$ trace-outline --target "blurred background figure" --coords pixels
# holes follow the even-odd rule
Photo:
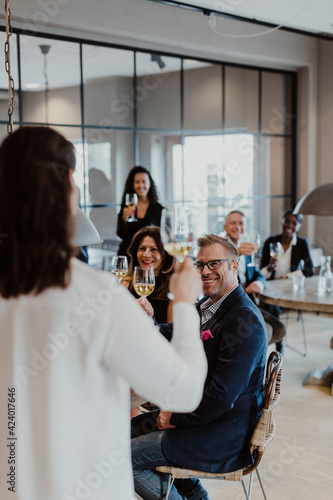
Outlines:
[[[245,242],[240,243],[240,240],[245,231],[245,216],[243,212],[234,210],[226,216],[223,228],[227,237],[233,242],[237,249],[240,257],[238,274],[239,280],[245,290],[248,294],[260,292],[264,289],[264,285],[265,279],[255,266],[251,265],[251,260],[252,254],[256,252],[259,249],[255,243]]]
[[[146,226],[160,226],[162,206],[158,201],[158,196],[155,183],[147,169],[141,166],[135,166],[130,171],[126,181],[121,202],[121,209],[118,215],[117,230],[117,235],[123,240],[119,246],[118,255],[127,255],[127,250],[134,236],[138,230]],[[127,202],[125,195],[136,194],[138,198]]]
[[[309,277],[314,274],[314,268],[310,253],[309,245],[306,239],[296,235],[301,226],[303,218],[303,214],[294,214],[291,209],[286,211],[281,220],[282,229],[282,233],[268,238],[265,242],[263,247],[260,267],[262,275],[269,280],[288,277],[295,273]],[[279,318],[280,312],[280,307],[267,304],[261,304],[261,307],[277,318]],[[281,341],[276,343],[277,350],[283,353],[283,342]]]
[[[306,239],[296,235],[301,227],[303,216],[302,214],[293,214],[293,210],[287,210],[281,219],[282,233],[268,238],[265,242],[263,247],[260,268],[261,266],[261,273],[268,279],[286,278],[289,274],[297,271],[300,275],[302,272],[305,277],[311,277],[314,273],[314,268],[310,253],[309,245]],[[280,243],[280,251],[278,255],[274,255],[274,251],[270,249],[270,244]]]
[[[132,241],[128,250],[130,258],[129,271],[121,283],[126,286],[135,297],[139,297],[135,291],[133,285],[133,277],[135,265],[145,269],[153,266],[155,277],[155,287],[148,299],[154,310],[154,317],[157,323],[160,324],[172,321],[172,304],[170,300],[167,296],[169,289],[169,282],[174,266],[174,258],[165,251],[162,244],[159,227],[146,227],[137,232]]]

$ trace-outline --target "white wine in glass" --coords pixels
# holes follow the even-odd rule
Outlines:
[[[255,251],[251,252],[251,261],[249,265],[253,267],[255,267],[255,255],[258,251],[260,247],[261,242],[261,238],[259,233],[256,233],[251,240],[251,241],[255,247]]]
[[[120,282],[124,278],[128,271],[128,264],[127,257],[125,256],[114,256],[112,257],[111,266],[111,270],[112,274],[114,274]]]
[[[134,212],[137,206],[138,202],[138,197],[136,193],[127,193],[125,196],[125,205]],[[133,222],[138,220],[132,215],[132,216],[127,219],[127,222]]]
[[[142,297],[146,297],[150,295],[153,291],[155,287],[155,276],[153,267],[149,267],[148,269],[144,269],[138,266],[137,265],[134,269],[133,282],[133,286],[136,293]]]
[[[273,258],[278,258],[279,254],[283,253],[282,252],[282,247],[280,242],[275,242],[277,243],[270,243],[270,256]]]
[[[165,251],[174,257],[181,263],[187,255],[188,256],[194,243],[194,227],[193,214],[189,209],[182,207],[175,207],[170,209],[163,209],[161,219],[161,237]]]

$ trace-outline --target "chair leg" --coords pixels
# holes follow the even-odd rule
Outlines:
[[[174,480],[170,474],[169,473],[168,479],[168,483],[166,492],[165,496],[165,500],[168,500],[169,496]]]
[[[263,483],[262,483],[258,468],[256,470],[257,475],[260,485],[263,495],[265,500],[267,500],[267,499],[263,485]]]
[[[242,478],[242,484],[246,499],[247,500],[251,500],[252,487],[253,475],[253,471],[250,475],[249,480],[249,484],[248,491],[245,484],[244,478]]]
[[[304,321],[303,312],[301,309],[298,313],[297,317],[297,321],[301,321],[302,330],[303,340],[304,351],[302,351],[293,346],[292,346],[287,342],[286,341],[286,346],[304,357],[307,355],[307,345],[306,338]],[[288,316],[287,314],[286,323],[286,327],[287,329],[288,320]]]

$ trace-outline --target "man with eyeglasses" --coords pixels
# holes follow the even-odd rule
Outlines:
[[[154,467],[161,465],[172,465],[210,472],[229,472],[250,464],[252,459],[248,444],[261,412],[263,397],[263,382],[267,345],[267,335],[263,318],[259,310],[244,291],[238,281],[238,264],[239,256],[236,248],[230,240],[216,235],[206,235],[198,240],[199,248],[196,265],[200,273],[205,296],[197,305],[200,318],[200,332],[208,363],[208,371],[202,399],[197,409],[190,413],[160,411],[157,417],[155,431],[132,439],[132,459],[136,492],[145,500],[156,500],[164,498],[168,477],[155,471]],[[169,500],[189,499],[196,500],[209,500],[208,494],[198,479],[174,480]],[[172,335],[172,324],[161,325],[161,331],[169,340]]]

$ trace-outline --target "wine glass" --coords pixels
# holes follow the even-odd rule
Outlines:
[[[188,254],[189,254],[194,242],[194,227],[193,214],[189,209],[182,207],[176,207],[169,209],[162,209],[161,226],[160,228],[163,245],[166,252],[175,257],[181,263]]]
[[[282,247],[280,242],[271,243],[270,244],[270,256],[273,258],[278,258],[279,254],[283,253],[282,252]]]
[[[150,295],[153,291],[155,287],[155,276],[153,267],[149,267],[148,269],[144,269],[137,265],[134,269],[133,282],[133,286],[137,294],[142,297],[146,297]]]
[[[136,193],[127,193],[125,196],[125,205],[133,211],[133,215],[127,219],[127,222],[133,222],[138,220],[133,216],[134,214],[135,208],[137,207],[138,201],[138,197]]]
[[[114,256],[112,257],[111,266],[111,272],[116,276],[119,281],[120,283],[126,274],[127,274],[128,270],[128,264],[127,257],[125,256]]]
[[[251,261],[249,265],[253,267],[255,267],[255,255],[258,250],[259,250],[261,242],[261,238],[259,233],[257,233],[252,237],[251,241],[255,246],[255,250],[251,252]]]

